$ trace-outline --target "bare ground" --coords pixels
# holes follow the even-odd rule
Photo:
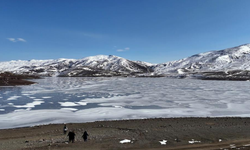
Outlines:
[[[53,124],[40,126],[21,128],[0,130],[0,150],[78,150],[82,149],[89,150],[120,150],[124,149],[137,150],[155,150],[153,149],[162,150],[206,150],[229,149],[243,149],[245,150],[250,149],[250,118],[165,118],[160,118],[156,119],[129,120],[111,121],[103,121],[88,123],[71,123],[66,125],[70,130],[74,130],[76,134],[76,139],[75,143],[68,143],[68,137],[63,134],[63,124]],[[90,134],[89,139],[85,143],[81,137],[85,129]],[[132,143],[121,144],[120,141],[128,138]],[[159,141],[167,140],[166,145],[161,145]],[[196,142],[192,144],[189,143],[193,138]]]

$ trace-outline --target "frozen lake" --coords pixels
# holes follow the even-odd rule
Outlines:
[[[52,77],[34,81],[39,83],[30,86],[10,87],[0,87],[0,128],[6,128],[53,123],[84,122],[101,120],[128,119],[156,117],[184,117],[191,116],[195,117],[230,116],[235,116],[250,117],[250,82],[242,81],[209,81],[186,79],[152,78],[72,78],[63,78]]]

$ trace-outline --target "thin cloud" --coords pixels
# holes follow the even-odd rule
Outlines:
[[[21,38],[7,38],[9,41],[14,42],[27,42],[25,39]]]
[[[17,41],[24,42],[26,42],[26,40],[22,38],[17,38]]]
[[[123,52],[125,50],[123,49],[117,49],[117,52]]]
[[[16,42],[15,38],[7,38],[8,40],[12,42]]]
[[[130,49],[131,48],[127,47],[123,49],[118,49],[115,51],[119,52],[122,52],[130,50]]]

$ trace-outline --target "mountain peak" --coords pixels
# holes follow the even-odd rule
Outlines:
[[[186,73],[210,71],[214,71],[233,70],[250,70],[250,44],[245,44],[230,48],[229,48],[222,50],[213,51],[197,54],[190,57],[186,58],[176,61],[168,62],[164,64],[157,65],[155,68],[156,73],[179,73],[178,69],[183,69],[187,72]]]

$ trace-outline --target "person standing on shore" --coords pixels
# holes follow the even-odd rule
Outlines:
[[[84,131],[83,135],[82,136],[85,142],[86,140],[87,142],[87,138],[88,134],[87,131]]]
[[[67,133],[68,129],[66,125],[64,125],[63,132],[65,135]]]
[[[69,144],[70,142],[74,143],[75,139],[75,135],[74,131],[70,131],[68,134],[69,138]]]

